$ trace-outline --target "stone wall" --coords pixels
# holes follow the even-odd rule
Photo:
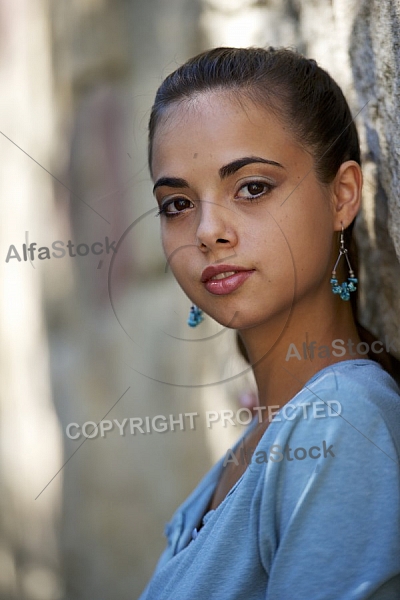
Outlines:
[[[350,52],[353,80],[359,107],[365,106],[360,115],[364,146],[364,157],[367,183],[364,196],[364,209],[358,232],[359,245],[361,250],[363,282],[363,299],[361,313],[362,319],[381,340],[388,335],[394,343],[393,353],[400,357],[400,198],[399,194],[400,160],[400,3],[396,1],[379,2],[375,1],[362,2],[352,26]]]

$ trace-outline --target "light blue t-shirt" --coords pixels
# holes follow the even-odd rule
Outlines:
[[[387,373],[374,361],[357,359],[340,362],[317,373],[290,402],[283,407],[268,427],[253,453],[249,466],[218,507],[208,512],[200,524],[227,460],[234,460],[232,452],[225,454],[176,512],[166,528],[168,544],[140,600],[400,600],[400,396],[397,386]]]

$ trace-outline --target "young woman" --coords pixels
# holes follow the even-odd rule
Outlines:
[[[362,180],[358,134],[340,87],[314,62],[290,50],[216,48],[195,57],[166,78],[158,90],[149,125],[149,162],[160,215],[163,247],[177,281],[193,303],[191,325],[198,324],[203,311],[224,326],[237,329],[241,348],[253,368],[258,390],[259,409],[247,431],[232,450],[215,465],[166,526],[168,545],[143,595],[142,600],[266,599],[335,600],[400,598],[400,394],[395,382],[384,368],[366,355],[381,359],[385,348],[356,324],[351,298],[356,295],[357,277],[354,257],[349,255],[352,225],[360,206]]]

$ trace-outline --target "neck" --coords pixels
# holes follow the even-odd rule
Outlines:
[[[319,308],[317,301],[312,311],[298,303],[293,311],[274,318],[273,322],[268,321],[256,327],[240,331],[241,338],[246,348],[253,370],[258,390],[259,406],[267,406],[282,407],[300,390],[312,376],[327,366],[346,360],[366,357],[356,350],[360,340],[353,317],[350,303],[329,297],[324,300],[333,304],[335,310],[331,310],[322,302]],[[263,413],[267,416],[267,411]]]

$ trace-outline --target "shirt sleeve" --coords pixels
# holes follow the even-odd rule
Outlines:
[[[342,414],[325,418],[297,419],[285,441],[285,451],[280,463],[268,462],[260,505],[259,547],[261,560],[269,576],[265,599],[270,600],[284,600],[291,598],[313,600],[395,600],[400,598],[400,485],[399,458],[390,432],[378,408],[359,394],[355,394],[351,402],[342,402]],[[269,473],[275,468],[275,490],[271,489]],[[323,402],[333,396],[326,393],[320,396]]]

